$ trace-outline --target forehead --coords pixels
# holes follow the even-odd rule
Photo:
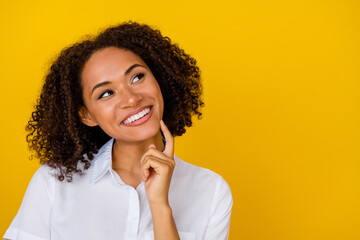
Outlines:
[[[86,63],[86,64],[90,64],[97,61],[106,59],[110,59],[127,60],[141,60],[141,58],[130,50],[116,47],[108,47],[101,49],[94,52]]]
[[[108,48],[101,49],[93,53],[89,59],[85,64],[81,75],[82,79],[82,83],[85,80],[109,80],[103,78],[116,77],[121,75],[131,66],[136,63],[141,65],[146,66],[145,62],[137,55],[131,51],[126,49],[122,49],[115,47],[106,47]]]

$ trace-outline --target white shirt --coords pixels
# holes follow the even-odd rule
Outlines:
[[[91,167],[81,176],[75,176],[72,182],[61,182],[51,175],[52,169],[45,165],[41,166],[34,175],[28,187],[19,211],[4,236],[5,239],[30,240],[132,240],[138,239],[145,240],[154,239],[152,217],[143,182],[135,189],[123,182],[119,176],[112,168],[111,152],[114,140],[110,139],[99,151],[92,163]],[[189,164],[175,156],[176,165],[173,174],[169,191],[169,202],[173,212],[173,216],[181,239],[186,240],[200,239],[211,240],[220,240],[228,238],[231,211],[233,202],[230,188],[223,178],[212,171]]]

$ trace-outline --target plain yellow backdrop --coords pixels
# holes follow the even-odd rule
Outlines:
[[[1,133],[0,152],[0,165],[1,209],[0,232],[1,237],[18,210],[28,183],[39,164],[29,160],[24,128],[40,90],[46,70],[53,59],[61,49],[81,39],[84,34],[94,34],[107,26],[127,20],[133,20],[148,24],[159,29],[197,59],[202,72],[205,105],[203,119],[195,122],[185,135],[176,139],[176,154],[188,162],[211,169],[224,177],[232,189],[234,204],[231,222],[230,239],[262,240],[303,239],[349,240],[360,239],[360,111],[359,107],[360,99],[360,2],[356,0],[314,0],[290,1],[286,0],[160,1],[108,1],[68,1],[7,1],[1,0],[0,5],[0,74],[1,84],[0,99],[1,103],[0,120]]]

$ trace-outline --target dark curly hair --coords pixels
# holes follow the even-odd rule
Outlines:
[[[176,44],[171,43],[170,38],[162,36],[159,30],[155,30],[146,25],[129,21],[107,29],[95,37],[90,37],[63,50],[50,68],[41,93],[31,117],[26,127],[28,134],[26,138],[30,149],[37,153],[32,155],[40,159],[40,163],[48,165],[52,168],[57,169],[57,176],[60,181],[64,180],[71,181],[74,173],[81,174],[91,166],[90,162],[101,146],[111,138],[99,127],[89,127],[82,123],[78,114],[79,109],[85,105],[82,98],[81,75],[84,65],[95,51],[108,47],[116,47],[129,50],[140,56],[149,67],[159,84],[164,100],[164,112],[163,119],[173,136],[179,136],[186,132],[185,127],[192,126],[192,114],[201,119],[200,109],[203,105],[202,96],[202,88],[199,69],[196,64],[196,60],[187,54]]]

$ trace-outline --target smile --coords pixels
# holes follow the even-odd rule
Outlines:
[[[135,114],[132,115],[126,118],[121,124],[124,125],[134,126],[139,125],[147,121],[151,116],[152,115],[148,113],[152,113],[152,107],[150,106],[147,107],[141,110]]]

